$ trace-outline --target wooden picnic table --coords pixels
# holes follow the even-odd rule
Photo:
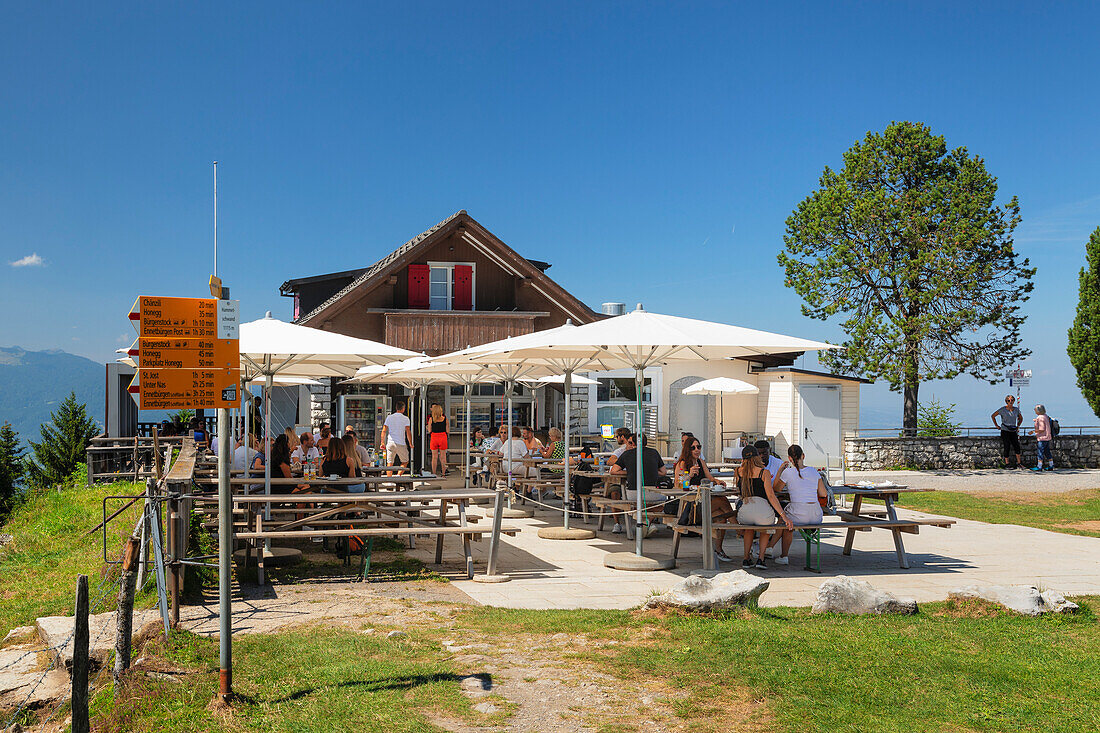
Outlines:
[[[846,529],[843,554],[850,556],[856,532],[878,528],[891,530],[899,565],[903,569],[908,569],[909,565],[901,536],[902,533],[918,534],[920,526],[951,527],[955,520],[934,520],[898,519],[894,503],[900,494],[932,491],[904,486],[867,486],[843,485],[830,488],[834,496],[845,495],[853,497],[852,507],[824,517],[820,525],[795,525],[794,529],[799,532],[806,542],[806,569],[820,572],[820,533],[822,529]],[[680,535],[692,531],[702,534],[704,569],[714,569],[713,530],[740,531],[748,530],[769,534],[786,529],[782,524],[761,526],[736,524],[727,522],[713,523],[710,511],[706,509],[713,495],[740,495],[736,488],[724,490],[700,487],[696,500],[700,503],[702,524],[698,526],[674,526],[675,536],[673,546],[673,559],[678,553]],[[864,498],[884,501],[884,511],[861,511]],[[810,565],[811,545],[817,548],[816,569]],[[778,492],[777,496],[784,496],[786,492]],[[837,517],[836,521],[829,520],[831,516]]]
[[[256,551],[259,582],[263,583],[263,545],[269,539],[352,537],[364,538],[361,565],[364,580],[369,573],[373,537],[401,534],[411,539],[420,535],[436,536],[435,563],[441,563],[444,535],[458,535],[462,540],[468,578],[473,578],[473,561],[470,543],[488,533],[494,545],[489,553],[495,561],[495,546],[501,534],[514,535],[520,528],[501,526],[503,502],[500,492],[481,489],[405,489],[351,493],[243,494],[233,496],[233,503],[246,509],[245,531],[236,533],[236,537],[251,543]],[[472,527],[466,516],[467,505],[479,499],[495,499],[492,528]],[[278,519],[270,519],[270,506],[291,505],[295,512],[277,511]],[[348,513],[365,513],[378,519],[345,519]],[[351,483],[354,479],[338,479],[327,483]],[[457,515],[449,516],[449,507],[457,508]]]

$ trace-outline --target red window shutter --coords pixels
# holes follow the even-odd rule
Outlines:
[[[455,265],[453,269],[453,287],[452,310],[472,310],[472,284],[473,268],[469,265]]]
[[[427,309],[429,305],[429,266],[425,264],[409,264],[408,269],[408,308],[415,309]]]

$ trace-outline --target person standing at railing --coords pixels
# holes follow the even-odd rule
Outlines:
[[[1002,452],[1005,468],[1009,468],[1009,458],[1011,454],[1015,454],[1016,462],[1015,468],[1022,469],[1021,446],[1019,439],[1019,427],[1023,421],[1022,413],[1015,405],[1015,398],[1011,395],[1005,395],[1005,405],[990,415],[995,427],[999,428],[1002,445]]]
[[[1046,470],[1053,471],[1054,465],[1052,451],[1053,429],[1051,419],[1047,414],[1044,404],[1035,405],[1034,433],[1038,446],[1038,452],[1037,465],[1033,470],[1038,472],[1043,470],[1044,460],[1050,465]]]

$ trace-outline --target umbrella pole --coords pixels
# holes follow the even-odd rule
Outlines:
[[[270,496],[271,492],[271,443],[268,437],[270,430],[271,409],[270,404],[270,391],[273,379],[270,370],[266,377],[264,392],[265,412],[264,437],[263,435],[265,456],[265,494]],[[265,505],[265,522],[270,522],[270,502]],[[270,550],[271,543],[269,539],[265,541],[265,551]]]
[[[470,486],[470,458],[471,428],[470,424],[471,414],[471,402],[470,398],[471,390],[471,385],[468,381],[464,386],[464,395],[466,419],[465,420],[465,450],[464,487],[468,489]]]
[[[565,412],[564,439],[565,450],[564,485],[564,529],[569,531],[570,517],[570,429],[570,395],[572,383],[572,370],[565,370],[564,387]]]
[[[643,556],[643,537],[646,529],[643,525],[644,513],[644,485],[643,462],[642,458],[643,448],[642,394],[644,382],[644,372],[640,368],[636,370],[636,468],[636,503],[637,511],[635,531],[636,555]]]
[[[512,391],[513,389],[511,380],[505,380],[507,422],[508,426],[506,442],[512,440]],[[508,498],[508,506],[511,507],[512,487],[512,464],[514,460],[514,456],[510,456],[508,464],[507,476]]]

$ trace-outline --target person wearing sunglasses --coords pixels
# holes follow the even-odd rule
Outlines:
[[[1002,445],[1002,453],[1005,469],[1009,468],[1009,458],[1011,454],[1015,454],[1016,463],[1015,468],[1023,469],[1021,457],[1021,445],[1019,439],[1019,427],[1023,421],[1022,413],[1015,405],[1015,398],[1011,395],[1005,395],[1005,405],[1001,407],[991,415],[994,425],[999,428]]]
[[[698,487],[704,479],[711,481],[715,486],[726,487],[725,482],[714,477],[702,456],[702,447],[700,442],[689,433],[685,433],[678,459],[674,467],[674,485],[680,487],[686,476],[690,486]],[[727,497],[720,495],[712,495],[710,511],[713,521],[721,521],[732,516],[734,511]],[[733,560],[725,554],[723,547],[725,536],[725,530],[714,530],[715,540],[715,553],[719,560],[726,562]]]

